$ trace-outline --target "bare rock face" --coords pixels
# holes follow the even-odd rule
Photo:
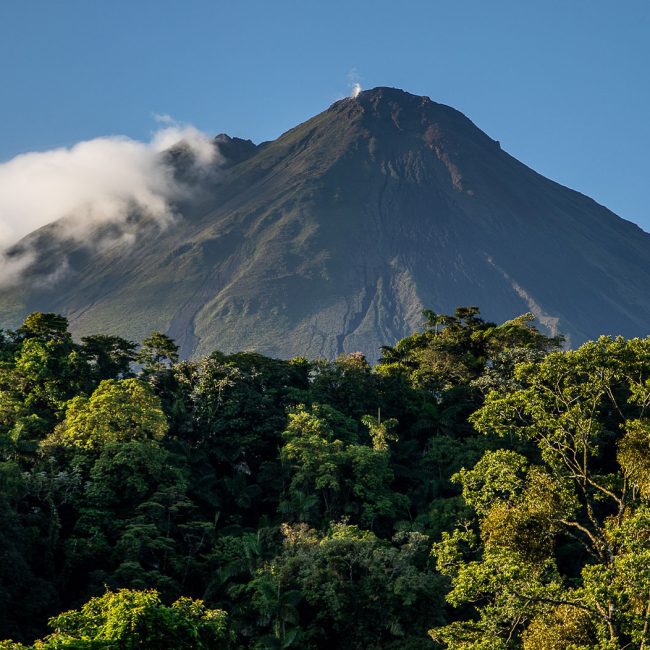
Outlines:
[[[20,286],[0,294],[0,318],[4,327],[15,326],[25,313],[37,309],[66,314],[78,335],[102,330],[138,339],[158,328],[176,338],[186,356],[224,350],[252,349],[282,358],[298,355],[331,357],[358,349],[374,360],[381,344],[391,344],[420,326],[423,306],[445,313],[460,305],[479,305],[485,317],[499,322],[530,310],[549,331],[566,333],[572,346],[601,334],[646,335],[650,332],[650,235],[584,196],[544,178],[502,151],[500,146],[455,109],[395,89],[377,88],[333,104],[329,109],[271,142],[260,145],[222,135],[214,139],[227,163],[176,210],[183,216],[163,230],[135,219],[133,239],[98,249],[56,238],[54,225],[42,229],[17,246],[32,246],[39,254]],[[66,271],[46,284],[40,280],[53,263],[65,263]]]

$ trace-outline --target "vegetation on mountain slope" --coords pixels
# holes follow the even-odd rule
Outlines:
[[[500,325],[487,322],[470,306],[447,316],[426,311],[424,329],[383,350],[374,368],[358,352],[333,360],[271,359],[255,353],[213,354],[193,361],[180,361],[174,341],[156,332],[138,346],[115,335],[94,335],[74,342],[63,317],[36,312],[0,339],[0,633],[0,648],[449,648],[453,650],[506,649],[648,649],[650,632],[650,339],[602,338],[569,352],[533,327],[529,314]]]

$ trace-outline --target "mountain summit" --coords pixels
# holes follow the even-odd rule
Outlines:
[[[223,135],[214,139],[224,161],[217,176],[196,181],[195,192],[176,207],[180,216],[165,228],[134,219],[132,236],[97,248],[57,235],[56,223],[34,233],[17,245],[37,252],[19,287],[1,291],[0,320],[4,326],[15,326],[26,312],[38,309],[66,314],[76,334],[101,331],[141,338],[155,328],[167,332],[180,343],[184,355],[251,349],[281,357],[299,355],[332,357],[359,349],[374,359],[381,344],[391,344],[420,326],[423,306],[445,313],[460,305],[479,305],[486,318],[502,321],[531,310],[549,331],[565,333],[573,345],[602,334],[647,335],[650,321],[650,235],[585,196],[541,176],[512,157],[460,112],[422,97],[391,88],[376,88],[336,102],[327,110],[272,141],[260,145]],[[174,163],[183,167],[183,155]]]

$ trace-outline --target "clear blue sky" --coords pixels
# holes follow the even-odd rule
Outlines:
[[[650,232],[650,108],[650,2],[646,0],[400,0],[319,0],[0,0],[0,162],[19,153],[65,145],[102,135],[121,134],[145,140],[156,127],[151,113],[165,113],[212,133],[225,132],[259,141],[272,138],[323,109],[350,90],[350,73],[355,70],[363,87],[393,85],[458,108],[517,158],[549,177],[585,193]]]

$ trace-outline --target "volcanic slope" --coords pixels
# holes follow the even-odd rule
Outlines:
[[[75,333],[110,332],[138,339],[157,328],[177,339],[185,356],[222,351],[255,350],[272,356],[334,357],[342,352],[361,351],[374,360],[381,344],[391,344],[420,326],[423,306],[444,313],[459,305],[479,305],[485,317],[499,322],[530,310],[549,331],[566,333],[572,346],[601,334],[648,335],[650,320],[650,235],[585,196],[546,179],[507,154],[460,112],[422,97],[391,88],[377,88],[337,102],[327,110],[270,142],[259,145],[221,135],[214,140],[227,161],[215,179],[203,183],[192,199],[176,207],[182,216],[164,229],[136,222],[132,238],[94,249],[56,236],[56,225],[39,230],[18,245],[39,252],[21,284],[0,294],[0,318],[3,326],[15,326],[24,314],[37,309],[66,314]]]

